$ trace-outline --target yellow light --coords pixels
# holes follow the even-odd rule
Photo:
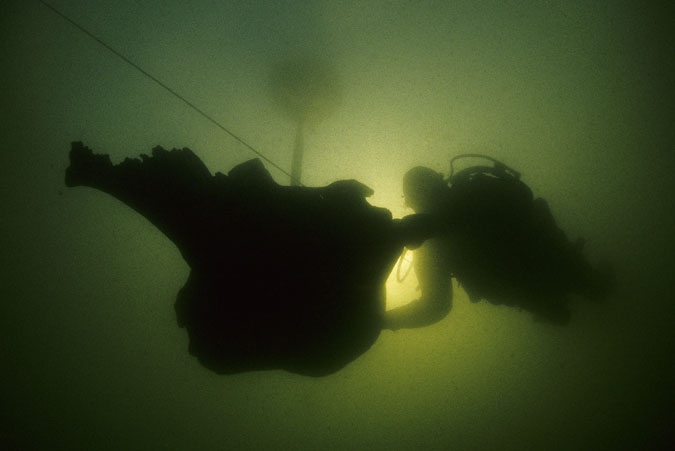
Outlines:
[[[412,268],[413,253],[407,249],[401,256],[390,274],[386,284],[387,299],[386,306],[388,310],[404,305],[419,297],[418,281]],[[406,275],[408,276],[400,277]]]

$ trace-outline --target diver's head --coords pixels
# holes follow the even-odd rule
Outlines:
[[[433,211],[438,203],[443,197],[447,186],[441,173],[436,172],[431,169],[426,167],[419,166],[411,169],[406,173],[403,179],[403,189],[406,205],[412,208],[417,212],[428,212]]]

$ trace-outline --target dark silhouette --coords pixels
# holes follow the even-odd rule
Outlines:
[[[200,159],[188,149],[167,151],[157,146],[150,156],[127,160],[114,167],[107,155],[97,155],[77,141],[72,145],[66,179],[67,186],[89,186],[110,194],[142,214],[176,244],[191,269],[188,280],[177,296],[175,307],[179,325],[186,328],[190,339],[189,350],[206,367],[223,374],[278,368],[305,375],[320,376],[335,372],[370,348],[382,330],[385,307],[384,283],[404,245],[417,246],[434,233],[427,215],[412,215],[401,220],[393,220],[388,210],[373,207],[364,200],[373,191],[355,180],[339,181],[323,188],[277,185],[259,160],[251,160],[237,166],[226,175],[218,173],[213,177]]]
[[[534,199],[529,188],[503,166],[470,168],[450,178],[450,187],[442,175],[422,166],[410,170],[403,179],[406,201],[417,213],[395,221],[388,210],[371,206],[365,199],[373,191],[356,180],[342,180],[323,187],[279,186],[257,158],[234,167],[228,174],[212,174],[190,149],[168,151],[156,146],[151,155],[113,165],[107,155],[97,155],[77,141],[71,147],[66,186],[91,186],[115,197],[142,214],[175,243],[192,271],[174,303],[179,325],[188,329],[190,353],[211,370],[224,374],[278,368],[305,375],[322,376],[337,371],[369,349],[384,328],[422,327],[441,320],[450,311],[452,299],[451,277],[457,277],[472,301],[482,300],[524,308],[544,320],[563,325],[570,319],[566,300],[571,292],[598,299],[606,289],[605,279],[584,260],[581,241],[569,244],[563,232],[557,228],[545,200]],[[414,266],[422,293],[419,300],[385,313],[385,282],[404,246],[415,250]]]
[[[387,313],[386,328],[393,329],[424,326],[435,323],[447,315],[452,305],[451,277],[455,276],[473,303],[483,299],[495,304],[505,304],[532,312],[537,319],[556,324],[566,324],[570,318],[568,303],[570,294],[577,294],[592,300],[603,298],[609,288],[609,274],[592,268],[582,254],[583,240],[571,243],[557,226],[545,200],[533,197],[531,190],[519,178],[519,174],[497,161],[494,167],[478,166],[470,167],[445,180],[442,174],[425,167],[412,168],[404,177],[404,191],[407,204],[417,212],[430,214],[437,218],[439,233],[414,253],[414,268],[421,290],[421,298]]]

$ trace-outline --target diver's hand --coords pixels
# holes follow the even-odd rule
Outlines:
[[[388,330],[394,331],[405,328],[416,328],[425,327],[437,323],[446,317],[451,310],[452,304],[450,298],[426,298],[422,298],[416,299],[405,305],[386,311],[385,314],[382,328]]]

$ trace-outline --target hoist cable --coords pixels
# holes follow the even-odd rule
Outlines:
[[[50,4],[42,0],[38,1],[102,46],[116,56],[174,96],[200,115],[219,128],[248,149],[287,176],[291,177],[291,174],[261,152],[257,150],[237,135],[231,131],[182,95],[154,76],[113,47]]]

